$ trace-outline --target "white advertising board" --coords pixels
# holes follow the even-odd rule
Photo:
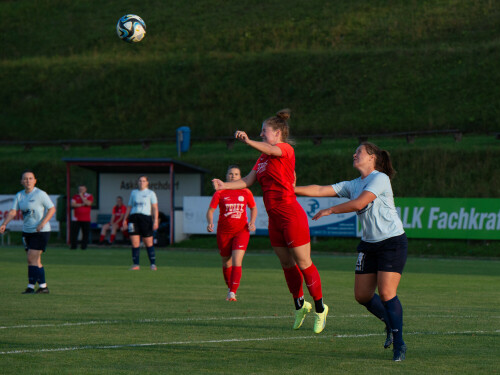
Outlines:
[[[304,209],[308,217],[311,236],[360,237],[356,213],[333,215],[322,218],[318,221],[313,221],[312,218],[319,210],[348,201],[343,198],[321,198],[297,197],[299,203]],[[212,197],[202,196],[184,196],[184,232],[187,234],[207,234],[207,227],[206,214]],[[267,235],[268,219],[262,197],[254,197],[257,205],[258,215],[256,222],[256,235]],[[218,208],[214,213],[214,223],[217,223],[219,211]],[[247,208],[247,215],[249,218],[250,212]]]

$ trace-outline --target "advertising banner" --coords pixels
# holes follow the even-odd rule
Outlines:
[[[476,198],[396,198],[395,203],[408,237],[413,238],[470,239],[496,240],[500,239],[500,199]],[[312,217],[320,210],[347,201],[347,199],[321,197],[323,198],[297,197],[298,201],[304,209],[308,217],[311,236],[328,237],[361,237],[361,229],[355,213],[332,215],[322,218],[318,221],[312,221]],[[206,213],[211,197],[191,197],[184,197],[184,229],[187,234],[206,234]],[[255,235],[267,235],[268,219],[263,202],[262,197],[255,197],[258,210]],[[218,223],[218,208],[214,214],[214,224]]]
[[[0,195],[0,223],[11,209],[14,201],[15,195]],[[17,214],[13,220],[7,225],[7,229],[13,232],[21,232],[23,225],[23,219],[22,214],[20,210],[18,210]],[[59,223],[56,219],[55,213],[50,221],[51,231],[55,232],[59,231]],[[49,195],[50,198],[57,208],[57,201],[58,195]]]
[[[318,221],[313,221],[312,218],[319,210],[347,201],[347,199],[341,198],[318,198],[298,197],[298,202],[304,209],[308,217],[311,236],[357,237],[357,219],[355,213],[332,215],[322,218]],[[188,234],[207,234],[206,226],[207,228],[206,214],[212,197],[189,196],[184,198],[184,232]],[[254,197],[257,205],[258,215],[256,222],[256,229],[255,234],[260,235],[268,235],[268,218],[263,201],[262,197]],[[217,224],[219,212],[217,208],[214,213],[214,224]],[[250,217],[250,213],[247,208],[247,216]]]
[[[454,239],[500,239],[500,199],[476,198],[396,198],[395,202],[408,238],[431,238]]]

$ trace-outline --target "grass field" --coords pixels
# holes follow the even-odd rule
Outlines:
[[[406,362],[394,363],[390,360],[392,353],[382,348],[384,337],[382,324],[354,301],[352,294],[354,256],[315,255],[314,260],[321,274],[325,299],[331,310],[325,331],[317,336],[312,331],[313,317],[308,317],[300,330],[292,331],[293,307],[277,258],[271,253],[249,252],[245,259],[243,277],[236,304],[226,302],[219,257],[216,251],[159,250],[157,256],[159,268],[157,272],[148,271],[146,252],[141,252],[143,271],[129,272],[130,254],[128,249],[90,249],[86,251],[71,251],[64,248],[50,248],[43,258],[50,295],[20,295],[26,284],[26,265],[22,248],[11,247],[0,250],[0,280],[2,287],[0,310],[0,370],[2,374],[116,374],[157,373],[194,374],[200,373],[279,374],[351,373],[364,374],[406,373],[415,374],[498,373],[499,364],[500,319],[498,286],[500,282],[500,261],[409,258],[399,292],[405,311],[405,339],[409,348]]]

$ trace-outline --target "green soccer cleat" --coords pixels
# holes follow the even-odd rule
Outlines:
[[[300,328],[301,327],[306,316],[311,310],[312,306],[309,302],[305,301],[301,309],[295,311],[295,321],[293,327],[294,331]]]
[[[326,318],[329,310],[328,306],[324,303],[324,311],[321,313],[315,313],[314,332],[318,334],[322,332],[326,325]]]

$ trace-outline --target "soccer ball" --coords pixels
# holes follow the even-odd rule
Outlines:
[[[132,14],[127,14],[120,18],[118,22],[116,27],[118,36],[124,41],[131,43],[134,42],[140,42],[144,37],[146,33],[146,27],[145,23],[139,16]]]

